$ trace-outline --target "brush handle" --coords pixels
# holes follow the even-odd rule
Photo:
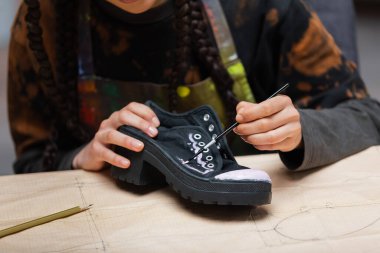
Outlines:
[[[227,134],[234,128],[240,124],[237,122],[236,122],[234,123],[219,135],[214,139],[216,141],[222,137]]]

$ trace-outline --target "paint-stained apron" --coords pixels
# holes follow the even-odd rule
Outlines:
[[[91,33],[90,22],[90,0],[80,1],[79,34],[78,81],[78,88],[80,111],[80,118],[83,125],[93,134],[98,129],[100,122],[107,118],[115,111],[119,110],[131,102],[138,102],[143,103],[148,100],[152,100],[164,108],[168,109],[169,88],[169,84],[159,84],[143,82],[132,82],[109,79],[95,75],[92,53]],[[222,9],[218,0],[202,0],[205,11],[209,19],[212,30],[223,62],[234,81],[233,87],[233,91],[238,100],[245,101],[254,102],[255,100],[248,82],[246,76],[244,68],[236,52],[235,46],[227,23]],[[216,111],[220,119],[225,126],[228,121],[226,115],[225,105],[215,86],[211,78],[206,78],[200,82],[189,85],[181,85],[177,88],[178,102],[175,112],[184,112],[202,105],[208,104]],[[245,143],[237,136],[230,138],[230,143],[231,149],[235,155],[249,154],[253,152],[253,148]]]

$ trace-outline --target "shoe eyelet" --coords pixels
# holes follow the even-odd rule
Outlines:
[[[214,129],[214,125],[212,124],[210,124],[208,128],[208,129],[211,133]]]
[[[207,167],[211,169],[212,167],[213,169],[215,165],[212,163],[210,163],[206,165]]]
[[[202,136],[199,134],[194,134],[194,139],[198,140],[201,139]]]
[[[209,148],[207,148],[203,150],[203,153],[208,153],[209,152]]]
[[[219,143],[217,143],[216,146],[219,150],[221,148],[221,144]]]
[[[206,156],[206,160],[208,161],[212,161],[213,159],[214,158],[210,155],[208,156]]]
[[[217,134],[213,134],[212,137],[212,139],[215,139],[217,136]]]
[[[203,118],[204,121],[208,121],[210,119],[210,115],[209,114],[205,114],[203,117]]]
[[[205,143],[204,142],[200,142],[197,144],[201,147],[205,146]]]

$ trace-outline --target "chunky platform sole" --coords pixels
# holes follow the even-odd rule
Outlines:
[[[120,147],[116,148],[116,152],[130,159],[131,163],[130,169],[122,169],[115,167],[111,168],[111,173],[114,178],[120,181],[137,185],[144,185],[167,182],[170,186],[184,198],[199,203],[225,205],[246,205],[257,206],[271,203],[271,184],[267,182],[257,181],[259,182],[245,181],[236,182],[232,181],[220,181],[207,178],[203,179],[195,177],[178,168],[172,158],[164,154],[157,145],[141,138],[141,135],[122,127],[121,131],[144,142],[145,147],[142,152],[134,152]]]

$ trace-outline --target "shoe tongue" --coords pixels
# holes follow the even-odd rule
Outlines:
[[[159,127],[159,133],[155,140],[160,143],[163,148],[184,170],[201,177],[209,177],[221,171],[223,164],[223,160],[219,151],[215,144],[206,149],[195,158],[190,160],[189,159],[204,146],[212,140],[210,136],[202,127],[196,126],[179,126],[171,128]],[[190,161],[184,165],[184,161],[189,161]]]

